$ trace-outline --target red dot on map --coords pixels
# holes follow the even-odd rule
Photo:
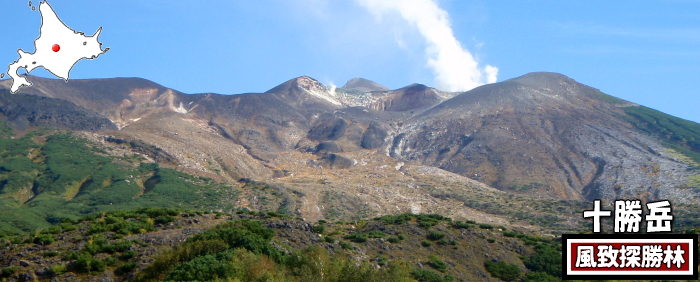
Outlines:
[[[60,50],[60,46],[58,44],[54,44],[52,47],[52,49],[54,52],[58,52]]]

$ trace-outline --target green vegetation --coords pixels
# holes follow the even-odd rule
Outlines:
[[[432,231],[427,235],[428,240],[436,241],[444,238],[445,236],[445,234],[443,233]]]
[[[2,276],[7,277],[12,275],[18,271],[20,267],[16,266],[12,266],[3,268],[0,270],[0,274],[2,274]]]
[[[321,234],[325,233],[325,225],[321,225],[323,224],[319,225],[314,225],[312,228],[312,230],[316,233]]]
[[[287,254],[272,246],[271,240],[274,236],[274,230],[263,227],[260,221],[240,219],[222,224],[189,238],[186,242],[172,250],[158,255],[153,263],[142,272],[137,274],[136,281],[302,281],[319,281],[318,277],[323,277],[323,281],[408,281],[412,278],[422,281],[453,281],[449,280],[423,280],[422,277],[427,277],[424,271],[411,269],[408,264],[400,261],[390,262],[383,256],[378,256],[373,260],[383,268],[374,267],[368,262],[357,263],[342,253],[329,254],[323,247],[315,245]],[[429,263],[437,269],[446,269],[446,265],[437,258],[431,257]],[[118,271],[127,272],[134,269],[122,270],[128,264],[124,264]]]
[[[48,134],[36,131],[15,139],[9,138],[0,125],[0,234],[7,233],[21,234],[40,229],[47,230],[51,235],[60,232],[62,228],[50,226],[68,220],[75,220],[86,215],[121,209],[133,209],[141,207],[163,207],[189,209],[217,208],[232,209],[231,201],[222,200],[218,191],[228,189],[219,183],[160,167],[154,163],[140,163],[143,159],[135,155],[131,156],[117,157],[106,156],[103,150],[85,140],[66,134]],[[156,224],[167,224],[175,218],[164,216],[156,219]],[[43,244],[50,244],[46,237],[42,237]],[[138,233],[130,229],[128,233]],[[210,199],[221,199],[214,202]]]
[[[627,115],[626,120],[636,126],[638,130],[657,137],[663,141],[666,146],[690,158],[696,163],[700,163],[700,125],[696,123],[669,115],[653,109],[642,106],[637,106],[633,107],[624,107],[623,109]]]
[[[439,271],[444,272],[447,270],[447,264],[438,258],[437,256],[431,255],[430,257],[429,255],[429,260],[427,264],[432,267]]]
[[[450,275],[445,275],[444,279],[440,274],[439,276],[439,274],[429,270],[416,268],[411,273],[414,279],[415,279],[421,282],[450,282],[454,281],[454,278]]]
[[[401,224],[414,220],[418,222],[419,226],[426,228],[429,228],[435,225],[440,221],[444,221],[451,222],[451,219],[438,214],[416,214],[404,213],[406,214],[392,215],[388,215],[376,218],[374,220],[382,220],[386,224],[394,225]]]
[[[508,264],[502,261],[495,262],[493,261],[486,261],[485,266],[486,268],[492,276],[500,279],[504,281],[513,281],[520,277],[521,271],[516,265]]]
[[[535,272],[542,272],[552,276],[561,277],[562,273],[562,263],[561,258],[562,254],[555,247],[547,245],[541,245],[536,247],[536,251],[533,255],[523,260],[527,268]],[[560,248],[562,245],[555,244]]]
[[[49,271],[50,275],[55,276],[57,276],[66,272],[67,272],[68,269],[66,265],[54,265],[49,268]]]

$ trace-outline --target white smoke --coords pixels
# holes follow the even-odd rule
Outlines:
[[[462,47],[460,43],[455,37],[450,24],[448,13],[440,8],[433,0],[355,0],[377,17],[394,12],[398,12],[404,20],[417,27],[427,44],[425,52],[428,58],[427,66],[431,68],[435,75],[435,85],[438,89],[450,91],[466,91],[487,83],[493,83],[497,81],[498,68],[490,65],[481,68],[470,52]]]
[[[331,95],[335,95],[336,94],[335,92],[337,88],[337,87],[334,82],[330,81],[329,83],[330,89],[330,93]]]

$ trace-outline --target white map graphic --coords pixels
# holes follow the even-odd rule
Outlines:
[[[39,3],[39,8],[42,18],[42,24],[40,30],[40,36],[34,41],[35,49],[35,53],[28,53],[19,48],[18,53],[21,58],[9,65],[8,74],[13,80],[10,92],[15,93],[20,87],[33,85],[24,77],[19,75],[17,72],[19,68],[24,68],[28,73],[38,67],[42,67],[54,75],[67,81],[69,77],[69,72],[76,63],[82,59],[93,59],[108,51],[110,48],[102,49],[98,37],[101,32],[101,27],[91,36],[87,36],[83,33],[72,30],[61,21],[46,0]]]

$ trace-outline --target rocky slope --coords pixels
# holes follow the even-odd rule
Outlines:
[[[638,105],[609,96],[560,74],[532,73],[521,77],[459,93],[446,92],[416,84],[395,90],[388,90],[371,81],[355,79],[337,90],[306,76],[290,80],[266,92],[235,95],[203,94],[184,94],[143,79],[126,78],[62,81],[32,77],[35,87],[23,89],[29,94],[66,100],[108,118],[119,129],[92,136],[93,141],[109,145],[104,136],[150,144],[166,153],[179,170],[235,184],[244,177],[276,186],[274,195],[254,189],[243,190],[244,199],[238,204],[253,208],[284,209],[308,219],[349,219],[358,215],[369,216],[408,211],[436,212],[476,219],[512,221],[512,216],[481,205],[480,199],[506,205],[505,197],[520,197],[522,202],[538,200],[555,203],[560,200],[585,201],[599,198],[608,199],[627,198],[648,200],[669,199],[680,205],[697,203],[700,182],[696,170],[700,150],[692,145],[700,140],[700,125],[664,115],[665,123],[642,120],[639,115],[630,115],[630,109],[641,109]],[[640,129],[650,127],[663,129],[656,135]],[[682,130],[669,130],[668,123],[683,124]],[[8,81],[0,81],[0,87],[8,87]]]

